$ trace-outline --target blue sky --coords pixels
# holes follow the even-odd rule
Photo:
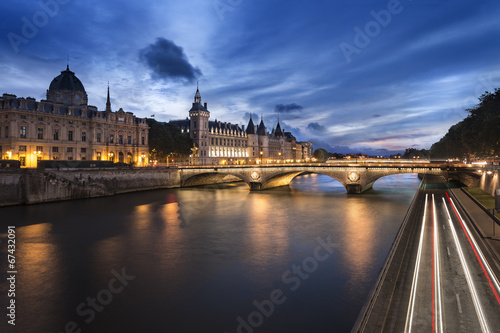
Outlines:
[[[419,0],[385,1],[350,0],[287,0],[189,0],[149,1],[5,0],[0,3],[0,92],[42,99],[52,79],[65,69],[68,55],[70,67],[85,85],[90,104],[104,110],[108,80],[110,84],[113,109],[122,108],[144,118],[153,114],[158,121],[185,118],[192,103],[198,80],[203,101],[208,102],[212,118],[246,125],[250,114],[263,118],[269,130],[280,120],[281,126],[301,140],[308,140],[333,152],[363,152],[375,154],[401,151],[408,147],[427,148],[444,135],[449,127],[466,116],[465,109],[475,104],[482,93],[500,86],[500,1]]]

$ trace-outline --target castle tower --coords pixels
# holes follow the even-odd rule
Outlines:
[[[199,161],[200,164],[210,164],[209,151],[209,121],[210,113],[207,108],[207,102],[202,106],[201,100],[201,96],[198,87],[194,98],[194,102],[190,111],[189,110],[190,124],[190,135],[198,149]]]
[[[261,158],[263,163],[265,162],[264,160],[269,158],[269,137],[267,133],[267,130],[265,126],[263,121],[263,117],[261,117],[261,121],[258,127],[257,132],[258,136],[259,154],[259,158]]]
[[[256,161],[261,159],[260,158],[259,151],[258,136],[256,132],[256,127],[253,122],[252,117],[250,114],[250,119],[246,130],[247,136],[247,155],[251,163],[255,163]]]

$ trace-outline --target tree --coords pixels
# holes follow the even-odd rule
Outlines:
[[[187,159],[191,153],[191,149],[193,145],[193,141],[187,133],[182,133],[178,127],[172,124],[166,123],[160,123],[153,119],[147,119],[147,122],[150,128],[149,133],[149,149],[151,156],[160,161],[165,161],[172,153],[183,159]]]
[[[326,150],[322,148],[319,148],[315,150],[313,156],[320,162],[325,162],[328,158],[329,154]]]
[[[480,96],[478,104],[471,109],[467,109],[468,115],[464,120],[452,126],[441,140],[432,145],[431,150],[431,155],[433,159],[460,158],[469,154],[479,157],[485,157],[494,156],[500,154],[500,89],[496,88],[494,92],[487,92]]]

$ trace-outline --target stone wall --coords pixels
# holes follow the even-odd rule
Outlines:
[[[500,167],[498,166],[487,166],[483,172],[478,186],[486,192],[493,196],[495,196],[495,190],[500,188],[499,177],[499,171]]]
[[[116,169],[74,169],[60,170],[50,169],[40,170],[36,169],[0,170],[0,206],[20,204],[29,204],[65,200],[106,196],[123,193],[164,188],[180,187],[180,174],[178,169]]]

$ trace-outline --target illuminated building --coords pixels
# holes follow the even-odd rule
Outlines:
[[[120,109],[116,112],[112,112],[108,86],[107,102],[105,111],[98,111],[97,107],[88,105],[88,98],[83,84],[68,67],[61,74],[52,80],[46,95],[46,100],[37,101],[33,98],[24,98],[4,93],[0,98],[0,153],[1,159],[13,159],[21,161],[21,166],[30,167],[37,167],[37,160],[107,160],[118,162],[133,163],[137,166],[146,166],[148,161],[148,134],[149,128],[144,119],[138,118],[131,113]]]
[[[310,160],[313,154],[311,142],[298,142],[292,134],[281,129],[279,122],[269,134],[262,118],[259,126],[255,126],[251,117],[247,127],[220,121],[210,121],[210,112],[206,103],[202,104],[199,89],[197,89],[192,107],[189,111],[189,118],[182,120],[174,120],[169,122],[180,128],[182,132],[188,132],[198,148],[197,162],[201,164],[241,164],[248,163],[252,164],[267,163],[300,162],[305,162]]]

